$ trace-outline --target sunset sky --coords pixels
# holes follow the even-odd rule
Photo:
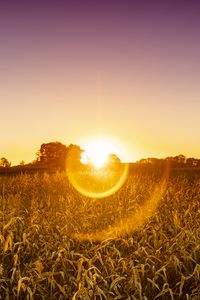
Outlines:
[[[126,158],[129,162],[145,157],[164,157],[180,154],[200,158],[200,11],[200,4],[196,1],[128,1],[117,0],[101,1],[2,1],[0,9],[0,157],[4,156],[15,165],[22,160],[29,162],[35,159],[35,153],[43,142],[59,141],[65,144],[78,143],[82,140],[97,136],[104,136],[116,139],[127,149]]]

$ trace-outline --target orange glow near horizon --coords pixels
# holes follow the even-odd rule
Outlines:
[[[71,143],[79,145],[84,149],[84,144],[79,143],[79,139],[91,136],[95,138],[99,135],[116,136],[122,143],[126,149],[124,157],[119,157],[123,161],[133,162],[143,158],[152,157],[163,158],[180,154],[190,157],[200,158],[200,141],[198,134],[200,127],[199,117],[200,105],[200,97],[199,80],[200,76],[199,57],[200,50],[199,35],[200,25],[199,6],[184,4],[176,7],[178,11],[183,9],[182,13],[175,13],[171,8],[170,1],[165,1],[168,11],[163,3],[154,6],[149,0],[149,5],[139,5],[140,1],[123,1],[118,7],[117,1],[94,1],[88,7],[83,0],[78,7],[76,1],[58,1],[48,1],[44,10],[33,1],[27,1],[19,6],[17,0],[11,9],[6,7],[8,1],[4,1],[0,14],[1,45],[0,54],[0,100],[1,106],[0,129],[0,157],[5,157],[14,165],[23,160],[28,163],[34,160],[41,144],[58,141],[67,146]]]

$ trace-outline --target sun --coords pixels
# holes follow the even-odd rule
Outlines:
[[[81,158],[81,162],[84,164],[92,164],[94,168],[98,169],[106,165],[107,161],[108,163],[109,154],[113,153],[116,154],[117,150],[114,146],[113,144],[106,140],[102,139],[96,139],[88,142],[84,147],[85,151],[82,154]]]

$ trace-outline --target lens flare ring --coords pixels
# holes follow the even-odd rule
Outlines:
[[[135,231],[139,227],[143,225],[155,212],[159,204],[163,194],[166,189],[167,184],[169,175],[169,167],[167,166],[164,172],[159,184],[157,184],[150,198],[146,200],[144,205],[142,205],[139,211],[137,211],[127,218],[122,218],[116,223],[115,223],[108,228],[104,230],[97,231],[90,233],[76,233],[73,237],[83,241],[87,240],[94,241],[99,241],[118,238],[129,235]]]
[[[101,183],[102,177],[104,185],[108,182],[109,174],[110,173],[105,171],[104,169],[105,175],[102,170],[87,170],[85,166],[81,164],[79,156],[79,161],[75,160],[72,152],[72,155],[69,155],[70,159],[68,159],[67,164],[67,175],[69,180],[72,185],[78,192],[87,197],[92,198],[105,198],[113,194],[120,189],[120,187],[124,184],[127,177],[128,171],[128,164],[121,164],[122,168],[120,170],[119,174],[115,177],[114,183],[108,184],[102,191],[100,186],[98,190],[98,178]],[[92,232],[88,233],[79,233],[73,234],[73,237],[82,240],[99,240],[111,239],[125,235],[129,234],[139,227],[151,217],[158,207],[161,198],[166,188],[167,183],[169,175],[169,167],[167,164],[160,181],[156,186],[150,198],[146,199],[145,203],[141,206],[140,210],[135,212],[130,216],[126,218],[119,219],[119,221],[110,226],[106,229],[99,231]],[[111,171],[110,177],[114,176]],[[97,186],[94,185],[97,180]],[[75,155],[76,159],[78,157]],[[117,172],[114,172],[115,175]],[[92,179],[92,182],[89,181]]]
[[[81,157],[78,158],[76,154],[72,150],[70,154],[68,155],[67,164],[66,170],[68,178],[73,187],[81,194],[87,197],[92,198],[105,198],[113,194],[119,190],[122,186],[127,178],[128,170],[128,163],[117,163],[111,166],[107,163],[101,167],[96,168],[90,164],[85,164],[81,162]]]

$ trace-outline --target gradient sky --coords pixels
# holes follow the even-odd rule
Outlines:
[[[117,0],[101,1],[48,1],[1,1],[0,10],[0,157],[5,156],[15,165],[24,159],[27,163],[35,159],[35,153],[43,142],[59,141],[65,144],[76,143],[85,138],[101,135],[118,139],[127,149],[127,160],[134,160],[144,157],[165,157],[182,153],[188,156],[200,157],[200,7],[198,1],[122,1]]]

